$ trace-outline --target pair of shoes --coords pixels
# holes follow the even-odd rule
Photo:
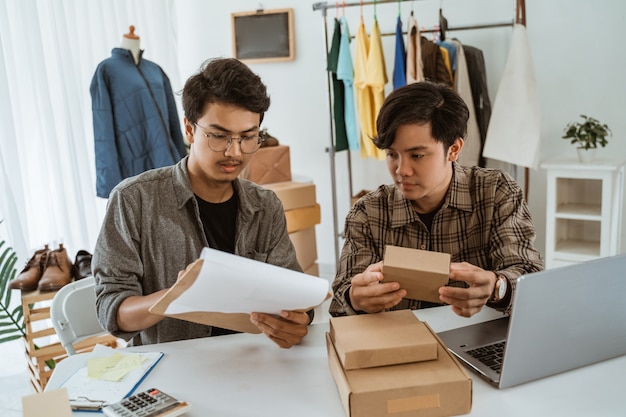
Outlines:
[[[79,250],[76,255],[74,265],[73,272],[73,276],[75,280],[79,280],[91,275],[91,266],[92,254],[85,250]]]
[[[55,291],[70,283],[72,279],[73,266],[65,248],[60,244],[58,249],[49,251],[46,261],[45,267],[38,285],[38,289],[41,291]]]
[[[49,252],[50,252],[48,245],[46,243],[44,249],[37,250],[29,261],[27,262],[25,267],[15,279],[10,282],[9,287],[11,289],[18,289],[24,291],[32,291],[36,290],[44,270]]]

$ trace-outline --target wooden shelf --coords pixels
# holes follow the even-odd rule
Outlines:
[[[24,321],[26,329],[26,335],[24,339],[25,351],[31,383],[36,392],[43,392],[56,364],[68,356],[65,350],[56,337],[56,333],[50,320],[50,304],[57,291],[47,292],[38,291],[22,292],[22,304]],[[88,352],[97,344],[118,348],[118,339],[109,334],[86,339],[75,344],[77,353]]]

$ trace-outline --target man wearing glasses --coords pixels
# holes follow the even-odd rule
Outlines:
[[[136,345],[227,334],[234,331],[151,314],[148,310],[175,282],[185,268],[197,258],[203,247],[209,247],[301,272],[293,246],[288,235],[282,205],[274,193],[238,176],[264,141],[260,125],[270,104],[265,85],[257,75],[236,59],[215,59],[204,64],[202,69],[187,80],[182,95],[186,139],[190,144],[189,154],[175,165],[146,172],[121,183],[112,191],[92,262],[96,282],[97,308],[100,323],[111,333]],[[299,343],[306,334],[313,314],[284,310],[279,317],[256,313],[251,314],[251,321],[281,348],[288,348]]]

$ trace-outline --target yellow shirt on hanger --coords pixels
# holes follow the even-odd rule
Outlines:
[[[354,66],[354,82],[360,131],[360,146],[362,158],[373,157],[380,159],[385,159],[385,153],[374,145],[371,138],[376,135],[375,120],[384,99],[384,86],[387,82],[387,78],[383,56],[380,31],[375,20],[372,35],[368,38],[363,20],[360,22],[355,38],[356,44]]]

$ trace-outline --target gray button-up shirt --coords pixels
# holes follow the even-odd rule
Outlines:
[[[133,345],[139,345],[210,336],[212,327],[167,317],[154,326],[139,332],[123,332],[118,329],[116,318],[119,306],[125,298],[135,295],[147,295],[172,286],[176,282],[179,271],[198,258],[202,249],[208,245],[203,229],[196,200],[190,184],[186,157],[175,165],[149,171],[120,183],[111,194],[103,224],[95,247],[92,265],[96,283],[96,307],[101,325],[115,336],[128,340]],[[295,250],[288,235],[282,204],[273,192],[246,180],[238,179],[233,182],[239,202],[236,224],[235,254],[298,271],[303,271],[297,262]]]

